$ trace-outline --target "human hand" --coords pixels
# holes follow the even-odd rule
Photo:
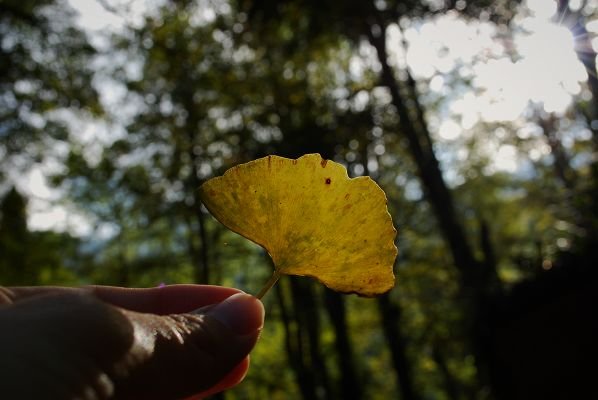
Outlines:
[[[234,386],[244,378],[249,365],[248,354],[255,344],[263,325],[264,311],[262,303],[254,297],[230,288],[194,285],[175,285],[149,289],[133,289],[110,287],[61,288],[53,287],[0,288],[0,398],[15,399],[198,399]]]

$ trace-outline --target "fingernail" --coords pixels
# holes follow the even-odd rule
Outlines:
[[[255,332],[263,327],[265,313],[262,302],[253,296],[243,293],[238,293],[231,296],[222,302],[215,305],[206,312],[207,315],[217,320],[239,335],[245,335]]]

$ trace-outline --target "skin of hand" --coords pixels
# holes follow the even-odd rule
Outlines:
[[[244,378],[249,365],[249,353],[257,341],[264,323],[264,307],[258,299],[235,289],[215,286],[187,285],[173,285],[159,288],[135,289],[96,286],[79,288],[45,287],[0,288],[0,399],[83,399],[87,400],[122,399],[199,399],[234,386]]]

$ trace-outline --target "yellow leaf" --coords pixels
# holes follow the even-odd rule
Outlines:
[[[386,196],[376,183],[368,177],[349,178],[345,168],[340,164],[323,159],[319,154],[308,154],[294,160],[276,156],[269,156],[230,168],[224,175],[205,182],[200,189],[201,198],[208,210],[225,226],[265,248],[273,259],[275,270],[272,285],[283,274],[314,277],[330,288],[342,292],[369,296],[384,293],[394,286],[393,264],[398,252],[394,243],[396,232],[386,206]]]

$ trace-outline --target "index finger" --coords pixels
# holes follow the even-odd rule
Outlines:
[[[87,287],[95,296],[108,303],[130,310],[161,315],[190,312],[198,308],[221,302],[227,298],[242,291],[238,289],[219,286],[205,285],[171,285],[163,287],[147,288],[130,288],[99,286],[93,286]]]
[[[132,311],[162,315],[190,312],[198,308],[221,302],[234,294],[242,292],[238,289],[219,286],[183,284],[152,288],[129,288],[109,286],[88,286],[79,288],[57,287],[19,287],[9,288],[12,302],[18,301],[35,296],[52,294],[80,292],[90,294],[107,303]]]

